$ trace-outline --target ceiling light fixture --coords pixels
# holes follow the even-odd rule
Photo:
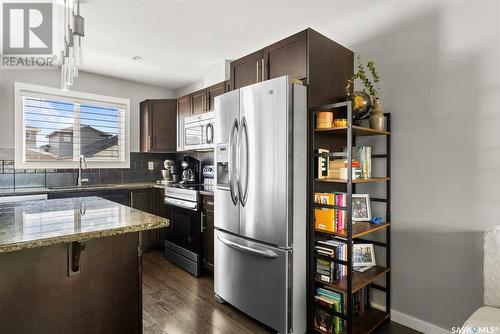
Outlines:
[[[64,49],[61,53],[61,88],[67,91],[74,81],[74,78],[78,76],[78,71],[83,67],[82,52],[82,39],[84,36],[84,19],[80,14],[80,0],[64,0],[64,27],[65,31],[64,38]]]
[[[140,56],[132,56],[132,58],[131,56],[132,60],[140,60],[144,59]]]

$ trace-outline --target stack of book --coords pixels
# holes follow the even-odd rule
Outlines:
[[[315,311],[314,322],[314,326],[318,329],[326,333],[330,334],[334,334],[341,333],[343,327],[343,323],[342,319],[337,316],[332,315],[331,312],[322,308],[316,308]],[[326,308],[334,311],[339,313],[343,313],[344,306],[343,305],[344,295],[327,289],[317,288],[317,293],[315,297],[315,301]]]
[[[371,178],[371,147],[365,146],[361,146],[359,147],[353,147],[352,152],[352,180],[360,178]],[[336,152],[332,155],[332,159],[329,161],[328,178],[347,180],[347,166],[348,164],[346,148],[345,147],[343,152]]]
[[[347,303],[343,302],[347,299],[347,293],[340,293],[327,289],[321,288],[317,288],[315,299],[316,303],[324,307],[323,308],[315,307],[314,326],[323,332],[330,334],[334,334],[341,333],[344,325],[342,319],[327,310],[332,310],[338,313],[347,314]],[[352,316],[357,317],[367,310],[370,306],[371,290],[369,286],[367,286],[355,292],[352,297],[354,315]]]
[[[326,208],[315,209],[315,228],[320,231],[336,232],[344,229],[346,220],[346,211]],[[347,205],[347,195],[344,193],[315,193],[315,202],[321,204],[343,206]]]
[[[328,178],[347,180],[347,174],[348,160],[344,159],[334,159],[329,162]],[[352,160],[352,179],[358,179],[361,175],[360,163],[356,160]]]
[[[316,242],[315,251],[318,256],[316,258],[316,279],[326,283],[330,283],[341,278],[347,274],[347,266],[335,262],[333,259],[347,261],[347,245],[342,238],[337,238],[335,239],[322,241],[320,240]]]

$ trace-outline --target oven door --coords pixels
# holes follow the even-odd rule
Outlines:
[[[166,203],[167,218],[170,220],[170,224],[166,229],[166,241],[174,245],[175,250],[178,247],[186,251],[186,254],[181,254],[197,262],[201,258],[203,234],[202,235],[201,214],[199,210],[193,210],[173,205]]]

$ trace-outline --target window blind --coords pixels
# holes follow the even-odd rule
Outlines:
[[[20,95],[22,110],[22,140],[23,164],[36,163],[38,168],[42,162],[46,168],[54,167],[58,168],[70,166],[74,166],[73,162],[78,162],[80,156],[84,156],[89,163],[95,162],[103,164],[128,161],[127,137],[128,133],[126,118],[128,106],[106,100],[88,99],[61,95],[61,96],[29,91],[20,91]]]

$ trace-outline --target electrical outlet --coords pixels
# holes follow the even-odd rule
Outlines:
[[[154,170],[154,161],[149,161],[148,164],[148,169],[150,170]]]

